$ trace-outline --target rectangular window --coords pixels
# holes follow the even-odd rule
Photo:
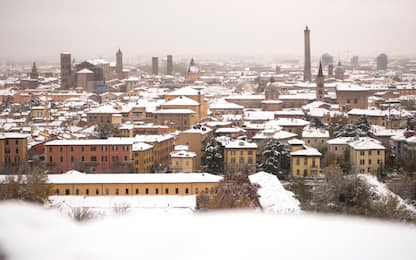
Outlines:
[[[253,151],[252,150],[248,150],[248,155],[252,155],[253,153]]]
[[[90,149],[90,151],[96,151],[96,146],[91,146]]]
[[[97,160],[96,156],[91,156],[90,160],[92,161],[90,162],[96,162]]]

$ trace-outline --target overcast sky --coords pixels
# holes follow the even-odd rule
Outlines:
[[[0,58],[25,59],[41,60],[46,58],[58,60],[60,51],[69,51],[77,58],[96,57],[111,57],[119,46],[130,61],[139,56],[163,56],[169,53],[180,56],[191,55],[254,55],[303,57],[303,30],[306,24],[310,26],[312,55],[317,56],[327,51],[336,57],[348,57],[354,55],[374,56],[378,53],[384,52],[391,56],[404,55],[416,55],[416,0],[258,0],[252,1],[234,0],[69,0],[0,0]]]

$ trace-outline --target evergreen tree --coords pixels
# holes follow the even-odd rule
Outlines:
[[[262,151],[261,161],[259,165],[259,169],[266,172],[276,175],[280,179],[287,179],[290,167],[290,152],[287,145],[280,143],[277,139],[272,139],[267,142]]]
[[[214,140],[213,141],[207,144],[205,148],[202,160],[203,160],[204,167],[206,172],[218,175],[222,175],[224,172],[224,150],[222,146]]]
[[[370,129],[370,125],[367,119],[367,117],[366,115],[362,115],[357,122],[356,126],[359,130],[360,131],[360,135],[358,136],[368,136],[369,134]]]
[[[350,124],[346,124],[344,125],[338,125],[335,127],[334,134],[335,137],[349,137],[362,136],[362,132],[363,133],[356,125]]]
[[[313,118],[312,118],[311,122],[311,126],[315,127],[316,128],[323,128],[324,126],[324,125],[320,119],[316,117],[315,117]]]

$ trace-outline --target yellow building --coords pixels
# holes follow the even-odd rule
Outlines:
[[[154,153],[153,149],[153,145],[148,144],[141,142],[137,143],[133,143],[133,157],[135,165],[135,169],[137,173],[149,173],[153,170],[154,160],[153,153]]]
[[[348,148],[348,141],[349,143],[352,139],[352,137],[341,137],[337,138],[331,139],[327,141],[328,148],[328,152],[330,152],[334,154],[336,156],[340,158],[344,156]]]
[[[242,173],[246,173],[250,174],[256,172],[256,156],[257,144],[248,142],[243,140],[233,140],[235,141],[230,141],[225,145],[224,150],[224,170],[225,174]]]
[[[198,122],[198,116],[193,110],[189,109],[162,109],[154,112],[153,111],[154,117],[154,123],[157,124],[166,125],[170,123],[175,123],[178,130],[184,130],[189,129]]]
[[[368,121],[370,125],[375,125],[382,126],[388,128],[398,129],[407,127],[407,118],[413,115],[405,110],[399,110],[393,109],[389,110],[369,109],[353,109],[348,112],[348,122],[353,124],[357,123],[360,117],[364,115],[366,116]]]
[[[178,145],[184,145],[188,146],[188,151],[194,152],[196,154],[195,163],[195,171],[199,171],[201,166],[201,162],[202,152],[204,151],[207,141],[211,138],[213,134],[211,129],[207,127],[202,126],[193,128],[183,131],[176,137],[175,144]]]
[[[303,141],[297,139],[289,141],[290,146],[291,150],[290,157],[291,172],[291,176],[295,178],[302,177],[316,177],[320,175],[321,168],[320,163],[322,154],[316,149],[303,144]]]
[[[171,155],[171,169],[173,173],[188,173],[195,172],[195,169],[196,153],[182,150],[183,151],[177,151],[171,152],[170,157]]]
[[[323,147],[327,146],[327,142],[329,138],[329,133],[327,130],[323,129],[310,127],[306,127],[302,132],[302,138],[306,145],[311,146],[317,149],[323,148]]]
[[[119,125],[123,122],[122,121],[121,111],[120,111],[116,109],[111,106],[107,105],[108,106],[102,106],[91,110],[86,113],[87,115],[87,121],[88,125],[95,125],[106,126],[110,127],[111,126]]]
[[[42,118],[42,120],[45,116],[46,115],[45,110],[46,110],[44,106],[34,106],[36,107],[32,107],[31,112],[31,117],[34,118]]]
[[[174,149],[174,137],[168,133],[164,135],[137,135],[133,138],[135,142],[142,142],[153,146],[153,161],[154,159],[153,165],[155,169],[167,168],[170,164],[170,154]]]
[[[385,163],[385,147],[378,141],[374,139],[370,138],[361,138],[361,139],[353,141],[349,143],[350,160],[352,165],[353,170],[358,173],[365,173],[376,174],[379,169],[384,167]]]
[[[327,141],[328,145],[328,152],[332,152],[336,157],[343,159],[347,152],[347,154],[352,165],[352,170],[356,173],[370,173],[375,174],[380,167],[384,167],[385,161],[385,148],[380,141],[369,137],[342,137],[333,139]]]
[[[185,96],[179,96],[175,98],[167,101],[166,101],[162,104],[161,105],[161,109],[188,109],[194,111],[196,114],[196,120],[198,121],[200,120],[199,116],[200,116],[199,112],[200,108],[200,106],[199,102]]]
[[[87,174],[76,171],[70,171],[64,174],[48,175],[48,181],[52,186],[53,195],[85,195],[90,196],[113,195],[192,195],[197,194],[203,191],[214,192],[222,178],[222,177],[206,173],[187,173],[151,174]]]
[[[165,95],[165,100],[168,101],[175,99],[178,97],[183,96],[191,99],[199,103],[198,112],[197,112],[199,120],[205,119],[207,117],[208,113],[208,104],[204,96],[201,92],[202,91],[193,87],[184,87],[179,89],[178,89],[171,92]]]

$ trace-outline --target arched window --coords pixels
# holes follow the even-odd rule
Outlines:
[[[149,189],[147,187],[145,190],[145,194],[149,194]]]
[[[155,194],[159,194],[159,189],[157,187],[155,190]]]
[[[99,189],[96,189],[96,195],[99,195]]]
[[[135,194],[139,194],[139,189],[137,187],[135,190]]]
[[[117,196],[118,194],[119,196],[119,189],[117,187],[115,192]]]
[[[165,194],[169,194],[169,189],[167,188],[165,188]]]
[[[79,189],[76,189],[75,193],[77,194],[75,195],[79,195]]]
[[[189,194],[189,189],[187,187],[185,190],[185,194]]]

